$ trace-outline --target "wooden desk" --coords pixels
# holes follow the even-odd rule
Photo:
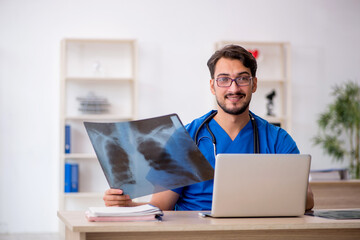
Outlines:
[[[313,192],[315,204],[314,209],[344,209],[348,208],[349,209],[360,208],[360,180],[349,180],[345,181],[325,181],[309,182]]]
[[[190,239],[204,239],[208,240],[217,239],[272,239],[283,240],[310,239],[360,239],[360,220],[336,220],[307,216],[288,218],[232,218],[224,219],[202,218],[198,216],[198,212],[164,212],[163,222],[97,222],[88,222],[85,217],[84,212],[66,212],[58,212],[58,217],[66,224],[66,240],[99,240],[122,239],[177,239],[181,240]]]

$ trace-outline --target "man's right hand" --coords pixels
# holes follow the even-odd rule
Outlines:
[[[129,207],[134,205],[129,195],[123,195],[123,190],[119,189],[107,189],[104,194],[103,198],[104,202],[107,207],[115,206],[120,207]]]

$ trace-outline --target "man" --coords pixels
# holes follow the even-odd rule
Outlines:
[[[210,85],[210,90],[215,97],[218,105],[218,111],[211,111],[187,125],[186,128],[190,135],[198,144],[200,150],[213,167],[215,166],[215,155],[221,153],[254,153],[254,145],[253,128],[250,113],[256,121],[260,143],[260,153],[289,153],[298,154],[299,152],[295,142],[285,130],[274,126],[249,111],[249,105],[251,101],[252,93],[256,92],[257,86],[257,80],[256,76],[257,64],[255,58],[246,50],[240,46],[232,45],[228,45],[213,54],[207,63],[211,74]],[[163,210],[211,210],[213,186],[213,180],[211,180],[184,187],[153,194],[150,204],[154,205]],[[119,189],[108,189],[105,193],[103,198],[106,206],[134,206],[143,204],[145,203],[135,203]],[[314,204],[313,195],[309,187],[307,196],[306,207],[307,210],[312,208]],[[214,116],[208,120],[208,126],[217,142],[213,147],[212,135],[206,127],[199,128],[204,121],[209,118],[210,115]]]

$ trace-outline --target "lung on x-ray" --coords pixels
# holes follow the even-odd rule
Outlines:
[[[121,189],[132,198],[135,198],[196,183],[213,179],[214,175],[214,170],[199,150],[176,114],[172,114],[159,117],[141,120],[125,122],[103,123],[85,122],[84,124],[96,154],[110,187]]]

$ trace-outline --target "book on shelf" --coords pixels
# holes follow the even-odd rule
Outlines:
[[[65,180],[64,187],[65,185],[64,191],[65,193],[74,192],[78,192],[78,186],[79,186],[78,182],[79,176],[78,177],[79,169],[79,165],[76,163],[65,163]]]
[[[161,217],[163,216],[163,212],[158,208],[154,206],[149,204],[144,204],[146,205],[142,205],[134,207],[89,207],[85,214],[86,218],[90,221],[97,222],[108,222],[129,221],[161,221]]]
[[[65,153],[67,154],[71,153],[71,126],[68,124],[66,124],[65,127]]]

